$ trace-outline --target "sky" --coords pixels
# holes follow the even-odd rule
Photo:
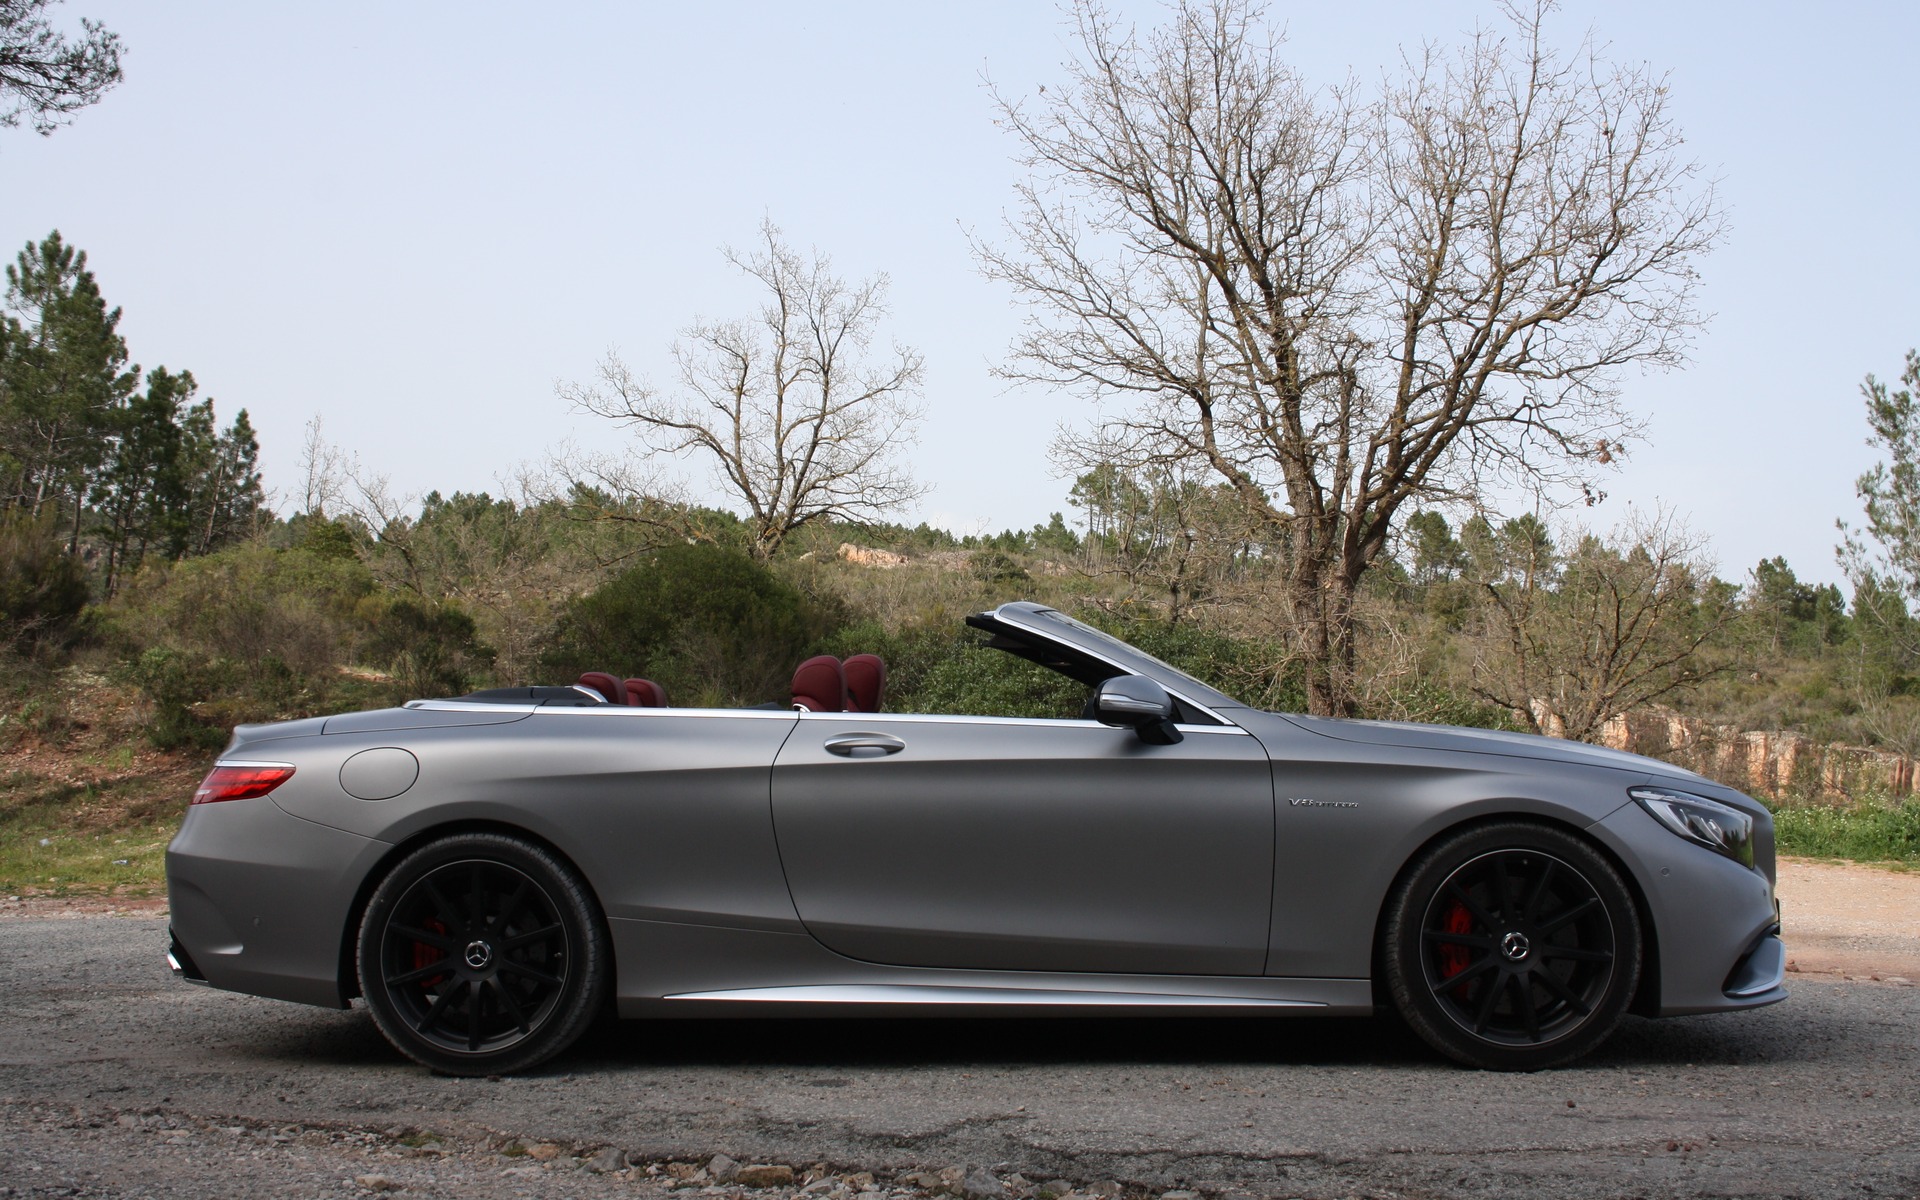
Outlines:
[[[1059,77],[1073,48],[1051,3],[448,3],[288,5],[233,1],[66,0],[55,19],[97,18],[124,38],[126,81],[51,137],[0,129],[0,257],[56,228],[85,251],[139,364],[191,370],[224,419],[243,406],[259,430],[266,481],[288,513],[298,506],[300,448],[308,421],[401,493],[492,490],[563,442],[612,451],[630,435],[557,399],[557,382],[588,379],[610,349],[640,373],[667,380],[673,337],[695,319],[749,315],[759,299],[721,257],[769,219],[851,279],[884,271],[892,281],[886,335],[926,356],[925,419],[909,461],[933,491],[906,517],[965,532],[1027,526],[1070,508],[1045,452],[1057,426],[1086,420],[1085,402],[995,378],[1020,319],[1006,290],[981,276],[967,236],[997,234],[1019,173],[982,81],[1022,94]],[[1853,480],[1872,463],[1859,391],[1864,375],[1895,378],[1920,327],[1920,115],[1911,84],[1920,4],[1567,0],[1549,31],[1564,46],[1591,29],[1617,59],[1667,71],[1689,150],[1719,185],[1732,219],[1728,239],[1704,262],[1700,306],[1713,315],[1681,370],[1621,377],[1624,404],[1649,431],[1583,519],[1601,527],[1664,504],[1709,538],[1723,577],[1740,580],[1760,558],[1783,554],[1804,580],[1837,581],[1835,521],[1858,513]],[[1495,5],[1454,0],[1274,3],[1293,60],[1312,80],[1375,79],[1408,48],[1499,21]],[[1145,26],[1160,20],[1159,4],[1116,0],[1115,9]]]

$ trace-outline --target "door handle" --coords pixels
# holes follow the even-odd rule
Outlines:
[[[850,758],[875,758],[897,753],[905,748],[904,741],[886,734],[872,733],[844,733],[827,738],[823,746],[829,753]]]

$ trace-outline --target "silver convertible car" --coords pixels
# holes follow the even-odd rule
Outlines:
[[[492,1074],[527,1068],[561,1051],[609,1006],[623,1016],[965,1012],[1369,1014],[1388,1005],[1437,1050],[1473,1067],[1528,1070],[1562,1065],[1597,1047],[1629,1011],[1650,1016],[1746,1009],[1784,999],[1771,817],[1756,801],[1677,767],[1588,745],[1471,729],[1319,719],[1258,711],[1057,610],[1021,601],[967,618],[992,647],[1062,673],[1088,688],[1082,720],[884,712],[885,665],[871,655],[811,658],[796,671],[791,699],[752,709],[673,709],[657,684],[593,672],[576,685],[493,690],[390,709],[240,728],[195,796],[168,854],[173,970],[194,983],[291,1001],[344,1008],[357,996],[398,1050],[443,1073]]]

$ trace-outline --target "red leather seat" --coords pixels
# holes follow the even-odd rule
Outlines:
[[[793,705],[815,712],[842,712],[848,709],[847,685],[841,661],[831,655],[821,655],[809,659],[800,664],[793,677],[791,688]]]
[[[879,656],[871,654],[859,654],[847,658],[842,664],[849,701],[848,710],[869,713],[878,713],[882,709],[886,679],[886,665]]]
[[[581,686],[591,689],[601,695],[610,704],[623,705],[627,703],[626,687],[619,679],[605,672],[590,671],[582,674],[576,682]]]
[[[629,706],[652,707],[669,707],[664,687],[651,680],[639,678],[629,678],[624,681],[627,697],[626,702]]]

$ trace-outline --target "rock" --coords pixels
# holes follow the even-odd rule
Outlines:
[[[400,1190],[402,1185],[383,1175],[375,1174],[355,1176],[355,1183],[365,1189],[380,1192]]]
[[[736,1177],[741,1165],[723,1153],[717,1153],[708,1160],[705,1168],[710,1176],[715,1182],[724,1184],[736,1181]]]
[[[977,1169],[966,1174],[961,1183],[961,1194],[970,1200],[1003,1200],[1007,1195],[1006,1189],[999,1179],[985,1169]]]
[[[1160,1200],[1200,1200],[1198,1193],[1189,1190],[1177,1189],[1162,1193]]]
[[[617,1148],[609,1146],[601,1149],[586,1162],[587,1169],[595,1173],[607,1173],[622,1170],[626,1165],[624,1152]]]
[[[777,1164],[751,1164],[737,1169],[732,1181],[743,1186],[759,1188],[791,1186],[795,1179],[793,1167]]]
[[[1062,1179],[1057,1179],[1048,1182],[1042,1186],[1041,1190],[1053,1193],[1056,1197],[1068,1195],[1074,1191],[1075,1185],[1070,1181]]]
[[[917,1171],[900,1176],[898,1182],[908,1186],[928,1190],[936,1190],[944,1187],[945,1181],[938,1174],[927,1171]]]
[[[908,563],[908,558],[904,555],[878,549],[860,547],[849,543],[841,543],[836,554],[841,558],[858,565],[883,569],[893,569]]]

